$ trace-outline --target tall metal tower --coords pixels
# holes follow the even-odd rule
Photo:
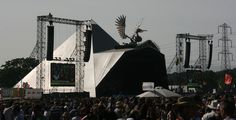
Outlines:
[[[220,27],[222,31],[222,33],[221,31],[222,36],[218,41],[218,48],[219,46],[219,41],[222,41],[221,48],[222,46],[222,50],[218,53],[218,60],[219,58],[220,53],[221,55],[221,70],[229,70],[231,69],[230,56],[231,55],[233,61],[233,55],[230,51],[229,49],[230,45],[229,47],[229,41],[231,44],[231,48],[232,46],[232,40],[229,39],[228,36],[230,34],[232,34],[232,28],[228,25],[225,23],[223,24],[218,26],[218,34],[220,31]],[[230,30],[230,33],[229,32],[228,30]]]
[[[183,59],[184,56],[183,54],[184,50],[184,46],[183,48],[184,43],[183,45],[184,40],[185,39],[181,37],[181,34],[177,34],[176,39],[176,72],[179,73],[184,72],[183,62],[184,58]]]

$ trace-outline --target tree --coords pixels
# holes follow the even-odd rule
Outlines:
[[[17,58],[6,62],[5,64],[1,66],[0,71],[0,87],[2,87],[7,88],[12,87],[26,75],[34,68],[40,63],[35,59],[33,58]]]
[[[201,79],[203,80],[202,83],[204,87],[204,91],[207,92],[211,92],[213,88],[214,89],[217,89],[219,87],[218,82],[216,75],[216,73],[212,71],[206,71],[202,73],[203,78]]]

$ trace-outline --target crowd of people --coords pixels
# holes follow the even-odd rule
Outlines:
[[[55,99],[43,98],[40,100],[9,100],[1,101],[0,106],[0,120],[236,120],[234,117],[235,103],[235,99],[233,95],[215,95],[207,96],[191,95],[177,98],[150,98],[126,97],[122,96],[116,97],[85,98],[59,98]]]

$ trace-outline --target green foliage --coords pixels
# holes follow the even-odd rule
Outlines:
[[[234,70],[226,71],[220,71],[216,72],[212,71],[198,72],[194,72],[190,74],[185,72],[183,73],[177,73],[169,74],[168,77],[169,83],[175,85],[179,85],[179,84],[183,85],[187,85],[189,82],[188,78],[189,79],[191,79],[191,81],[195,83],[200,83],[198,84],[203,85],[205,90],[208,91],[214,89],[221,90],[225,90],[226,87],[228,87],[224,82],[224,76],[226,72],[231,74],[233,78],[233,82],[232,86],[235,87],[236,81],[235,82],[236,74],[236,68],[232,69]]]
[[[2,87],[7,88],[12,87],[26,75],[35,67],[37,66],[39,62],[33,58],[17,58],[6,62],[5,64],[1,66],[0,71],[0,87]]]

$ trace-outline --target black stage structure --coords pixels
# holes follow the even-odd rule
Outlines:
[[[166,73],[165,56],[159,50],[159,49],[153,42],[149,40],[140,45],[139,46],[132,49],[126,50],[122,56],[105,76],[102,80],[96,87],[96,96],[98,97],[103,96],[124,95],[136,95],[142,93],[142,83],[145,82],[154,82],[155,86],[161,86],[164,88],[168,88],[167,71]]]

